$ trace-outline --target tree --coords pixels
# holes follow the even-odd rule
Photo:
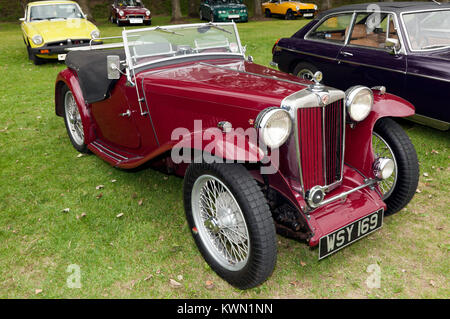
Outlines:
[[[191,17],[198,17],[198,12],[200,0],[189,0],[188,5],[188,15]]]
[[[254,0],[254,18],[257,19],[262,18],[261,1],[262,0]]]
[[[91,13],[90,7],[89,5],[89,1],[87,0],[77,0],[80,6],[83,11],[88,17],[89,20],[94,21],[95,21]]]
[[[182,18],[180,2],[180,0],[171,0],[172,14],[171,22],[172,20],[172,22],[181,20]]]
[[[321,2],[321,6],[320,10],[323,11],[327,10],[332,8],[333,4],[332,5],[332,0],[322,0]]]

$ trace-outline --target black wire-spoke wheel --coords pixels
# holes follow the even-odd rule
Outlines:
[[[247,289],[260,285],[272,274],[276,261],[276,236],[274,223],[266,200],[257,183],[248,172],[245,167],[239,164],[191,164],[186,172],[184,184],[184,204],[187,219],[197,246],[210,267],[220,276],[232,285],[241,289]]]
[[[375,125],[372,137],[372,146],[375,158],[384,157],[393,160],[395,165],[393,174],[389,178],[379,182],[379,187],[387,207],[384,215],[391,215],[399,211],[409,203],[413,197],[417,188],[419,177],[419,170],[417,154],[413,145],[409,137],[399,124],[389,118],[381,118]]]

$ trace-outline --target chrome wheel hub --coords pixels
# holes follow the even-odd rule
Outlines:
[[[378,184],[383,196],[383,200],[386,200],[392,193],[395,187],[397,180],[398,171],[398,167],[396,159],[393,151],[386,141],[379,135],[373,131],[372,142],[372,146],[374,154],[375,159],[384,158],[391,159],[394,163],[394,170],[392,174],[389,178],[379,181]]]

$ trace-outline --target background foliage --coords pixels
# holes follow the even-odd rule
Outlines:
[[[23,16],[23,8],[26,3],[33,1],[34,0],[0,0],[0,21],[13,21],[18,19]],[[108,7],[113,0],[75,0],[81,3],[86,3],[94,19],[99,19],[106,18],[109,14]],[[142,0],[143,3],[152,11],[154,15],[171,15],[171,5],[172,1],[168,0]],[[331,7],[335,7],[352,3],[360,3],[365,1],[337,0],[309,0],[306,2],[318,4],[320,9],[325,9]],[[180,0],[181,9],[183,16],[188,15],[189,7],[189,3],[193,2],[195,8],[198,8],[200,0]],[[255,0],[244,0],[244,3],[248,6],[250,14],[252,17]],[[448,0],[444,0],[443,2],[448,2]]]

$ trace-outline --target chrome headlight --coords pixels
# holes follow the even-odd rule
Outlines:
[[[316,5],[314,5],[314,10],[318,10],[318,6]]]
[[[390,177],[393,173],[395,168],[395,164],[393,160],[386,158],[380,157],[382,158],[379,158],[374,162],[373,167],[374,175],[380,180],[384,180]]]
[[[298,5],[296,8],[296,11],[299,11],[300,9],[300,7]]]
[[[100,32],[97,30],[95,30],[91,32],[91,38],[93,39],[100,38]]]
[[[271,148],[277,148],[286,142],[291,132],[292,126],[292,122],[288,112],[282,109],[275,107],[263,110],[258,116],[256,120],[256,126],[259,130],[260,137],[265,144]]]
[[[355,86],[348,89],[345,94],[346,95],[345,100],[347,112],[349,116],[353,121],[358,122],[363,121],[371,112],[374,100],[373,94],[372,90],[367,87],[361,86]]]
[[[149,17],[151,13],[148,9],[146,12],[147,17],[148,15]]]
[[[43,39],[41,35],[36,35],[32,37],[32,40],[35,45],[39,45],[43,43]]]
[[[123,16],[124,15],[124,11],[122,10],[120,10],[119,13],[120,16]]]

